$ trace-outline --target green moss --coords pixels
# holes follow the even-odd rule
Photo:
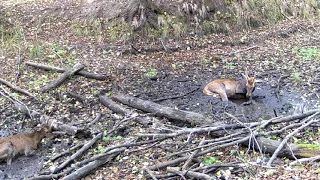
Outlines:
[[[320,150],[320,145],[310,144],[298,144],[298,146],[302,148],[306,148],[312,150]]]

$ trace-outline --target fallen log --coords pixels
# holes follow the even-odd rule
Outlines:
[[[102,104],[109,108],[111,110],[116,113],[118,113],[125,116],[130,116],[134,113],[133,111],[126,108],[118,104],[105,95],[100,95],[99,98]],[[134,120],[135,121],[143,125],[147,125],[151,123],[151,119],[148,117],[142,117],[138,115],[138,116],[135,117]]]
[[[55,71],[61,73],[65,73],[63,72],[68,71],[62,68],[48,65],[46,65],[38,63],[30,62],[26,62],[25,64],[30,66],[45,70],[50,71]],[[93,73],[88,72],[84,70],[81,70],[77,72],[74,74],[83,76],[87,78],[99,80],[106,80],[107,78],[107,76],[105,75]]]
[[[140,110],[147,112],[156,114],[158,116],[162,117],[166,117],[170,119],[178,120],[192,124],[199,125],[208,125],[213,124],[213,121],[200,114],[193,112],[180,110],[168,107],[155,103],[151,101],[143,100],[129,95],[121,94],[115,94],[117,95],[112,95],[111,98],[112,99],[121,103]]]
[[[69,70],[64,72],[64,73],[55,80],[50,82],[48,85],[40,89],[41,92],[45,92],[48,91],[48,90],[60,85],[63,82],[68,78],[70,77],[80,70],[84,68],[84,65],[80,63],[77,63],[76,65]]]

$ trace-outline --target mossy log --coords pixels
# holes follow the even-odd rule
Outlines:
[[[307,158],[316,156],[320,155],[320,147],[319,145],[307,144],[299,144],[291,143],[286,146],[282,149],[278,155],[278,156],[282,157],[286,157],[291,159],[300,158]],[[262,137],[258,137],[257,140],[258,143],[260,148],[261,148],[262,152],[267,153],[273,154],[278,147],[280,145],[281,141],[273,140],[268,138]],[[258,150],[257,145],[256,143],[253,147],[257,150]],[[248,145],[248,141],[244,144]]]

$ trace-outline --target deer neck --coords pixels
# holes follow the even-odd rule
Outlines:
[[[36,131],[38,132],[34,132],[33,135],[34,142],[37,144],[39,144],[39,142],[43,139],[44,135],[45,134],[41,131]]]
[[[236,94],[245,94],[246,92],[246,83],[247,83],[245,79],[239,79],[238,81],[238,85],[236,89]]]

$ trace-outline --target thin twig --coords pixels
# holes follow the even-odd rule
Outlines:
[[[198,149],[196,150],[191,154],[189,158],[182,167],[182,171],[183,169],[184,171],[191,162],[194,157],[200,150],[201,149]],[[199,144],[199,146],[202,146],[204,144],[205,138],[204,136],[203,138]]]
[[[259,48],[259,46],[253,46],[251,47],[250,47],[240,50],[226,54],[224,55],[228,55],[228,56],[242,52],[257,48]]]
[[[20,67],[22,63],[21,53],[21,49],[19,45],[18,50],[18,62],[17,73],[15,79],[15,83],[17,84],[19,78],[21,73],[20,68]]]

